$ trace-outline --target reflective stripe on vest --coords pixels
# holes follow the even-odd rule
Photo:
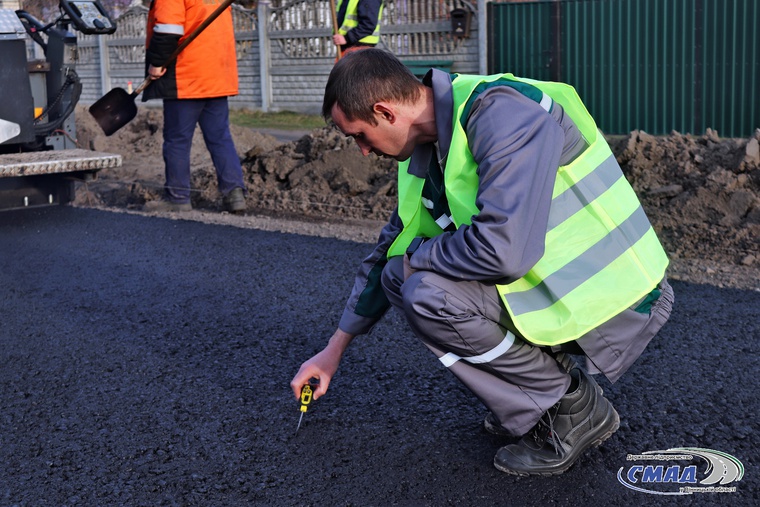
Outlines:
[[[357,13],[359,0],[349,0],[348,3],[345,16],[341,26],[338,30],[338,33],[345,36],[348,31],[358,26],[358,18]],[[357,41],[357,42],[365,44],[373,44],[375,45],[379,43],[380,29],[380,25],[384,4],[382,3],[378,13],[378,21],[373,33]],[[337,2],[336,11],[339,11],[342,4],[343,0]]]
[[[547,95],[560,104],[576,124],[590,146],[571,163],[558,169],[554,186],[543,256],[525,276],[508,285],[497,285],[498,290],[516,328],[524,338],[537,345],[554,345],[577,339],[632,305],[652,290],[663,277],[668,263],[666,255],[633,190],[623,175],[609,147],[572,87],[559,83],[547,83],[515,78],[510,74],[491,76],[458,76],[453,80],[454,114],[454,131],[444,174],[447,196],[455,225],[469,224],[478,211],[475,202],[478,187],[477,166],[469,150],[465,132],[460,121],[476,88],[496,83],[511,86],[544,106]],[[421,211],[420,198],[423,179],[407,174],[408,162],[399,164],[399,214],[405,227],[389,251],[389,256],[402,254],[414,236],[434,236],[442,232]],[[526,92],[525,84],[536,88]]]

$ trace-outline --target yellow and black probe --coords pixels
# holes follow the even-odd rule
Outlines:
[[[300,427],[304,414],[308,409],[308,407],[311,402],[313,398],[313,388],[320,384],[317,379],[310,379],[309,384],[303,385],[300,396],[300,415],[298,425],[296,431],[296,435]]]

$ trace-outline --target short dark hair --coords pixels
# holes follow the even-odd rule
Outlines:
[[[322,109],[322,115],[326,120],[330,120],[333,107],[336,103],[350,121],[361,120],[376,125],[373,107],[376,102],[391,100],[402,102],[414,102],[420,97],[422,85],[409,69],[390,52],[375,48],[366,48],[349,53],[335,64],[329,76],[326,86]]]

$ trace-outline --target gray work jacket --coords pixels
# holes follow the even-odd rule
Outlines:
[[[526,273],[543,254],[545,234],[554,179],[559,165],[577,155],[580,136],[573,122],[567,118],[559,105],[555,105],[552,114],[548,114],[540,105],[511,88],[506,86],[488,89],[479,96],[471,110],[466,127],[470,148],[477,163],[480,183],[476,203],[481,212],[474,217],[470,226],[463,226],[453,233],[445,233],[425,243],[412,258],[412,268],[434,271],[456,279],[503,283],[518,279]],[[379,281],[379,273],[386,260],[387,251],[403,226],[395,211],[381,233],[374,250],[362,263],[339,325],[343,331],[356,335],[367,333],[389,307]],[[442,154],[441,166],[445,165],[445,156],[451,143],[453,106],[451,75],[433,68],[423,81],[433,88],[439,150],[433,143],[417,146],[410,160],[409,172],[423,178],[427,173],[431,156]],[[531,195],[530,199],[510,199],[515,195]]]
[[[486,89],[477,97],[465,125],[469,147],[478,166],[479,184],[475,201],[480,213],[473,217],[471,225],[462,225],[456,231],[443,233],[425,242],[411,257],[412,269],[433,271],[449,278],[487,283],[508,283],[524,276],[543,254],[551,197],[558,167],[570,162],[587,147],[574,123],[557,103],[547,112],[537,103],[506,85]],[[598,368],[613,382],[636,360],[650,339],[668,318],[673,291],[663,282],[669,297],[659,305],[658,314],[651,319],[628,310],[575,342]],[[366,334],[388,309],[389,304],[380,284],[380,273],[387,260],[387,252],[403,225],[395,211],[382,231],[374,250],[361,264],[351,293],[339,324],[341,330],[354,335]],[[417,146],[411,157],[408,172],[425,178],[433,156],[439,157],[440,167],[444,167],[452,136],[453,106],[451,75],[434,69],[426,76],[424,83],[433,88],[436,123],[438,134],[437,146],[433,143]]]

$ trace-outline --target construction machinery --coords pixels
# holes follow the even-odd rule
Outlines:
[[[77,38],[71,29],[87,34],[109,34],[115,32],[116,24],[98,0],[59,0],[59,17],[46,25],[26,11],[0,8],[0,210],[63,204],[73,201],[76,181],[86,181],[94,179],[100,169],[121,167],[121,155],[93,151],[76,146],[75,108],[81,95],[82,85],[75,68],[78,59]]]

